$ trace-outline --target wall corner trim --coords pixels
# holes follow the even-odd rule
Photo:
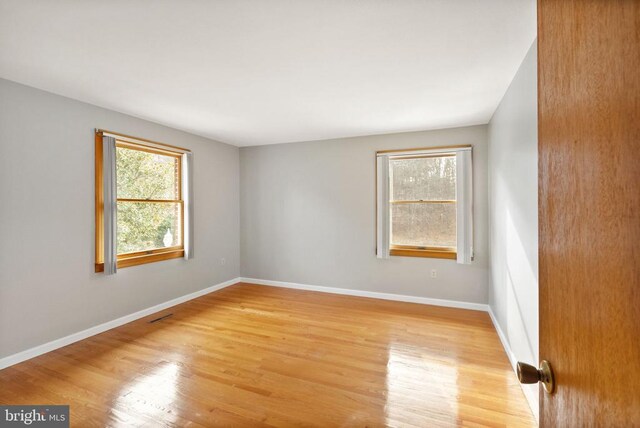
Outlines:
[[[89,328],[26,350],[5,357],[0,359],[0,370],[46,353],[63,347],[128,323],[196,298],[227,287],[240,282],[240,278],[235,278],[230,280],[187,294],[153,306]]]
[[[422,297],[361,290],[322,286],[288,282],[241,277],[240,281],[245,283],[294,289],[336,294],[396,301],[422,304],[456,308],[483,311],[487,312],[489,308],[487,304]]]

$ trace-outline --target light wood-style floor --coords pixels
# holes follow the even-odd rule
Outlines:
[[[441,426],[536,426],[529,409],[487,313],[254,285],[238,284],[159,313],[173,313],[173,317],[151,324],[156,314],[0,371],[0,404],[70,404],[72,426],[206,426],[276,426],[359,427],[398,426],[436,427]]]

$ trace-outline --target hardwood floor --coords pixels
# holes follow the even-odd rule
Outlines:
[[[536,426],[488,315],[482,312],[244,284],[238,284],[0,371],[0,404],[70,404],[72,426],[257,426],[375,427],[380,426]],[[148,322],[168,312],[174,315],[154,323]]]

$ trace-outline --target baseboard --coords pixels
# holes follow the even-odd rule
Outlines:
[[[150,315],[154,313],[210,293],[240,282],[240,278],[235,278],[215,285],[159,304],[116,319],[67,336],[26,350],[0,359],[0,370],[73,343]]]
[[[498,322],[490,306],[488,308],[488,312],[492,322],[500,340],[511,365],[514,371],[516,370],[517,360],[514,354],[511,349],[507,339]]]
[[[432,305],[482,311],[488,311],[488,305],[484,304],[432,298],[420,297],[378,292],[339,288],[277,281],[249,278],[239,278],[243,282],[271,286],[319,292],[346,295],[379,299]]]
[[[490,306],[488,306],[488,312],[497,333],[514,372],[517,372],[517,359],[510,347],[508,340],[496,318]],[[539,418],[538,399],[536,393],[530,388],[525,385],[521,385],[521,388],[534,415],[537,419]]]

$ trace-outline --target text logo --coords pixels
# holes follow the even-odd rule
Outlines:
[[[13,405],[11,406],[0,406],[0,428],[21,427],[46,428],[69,428],[69,405]]]

